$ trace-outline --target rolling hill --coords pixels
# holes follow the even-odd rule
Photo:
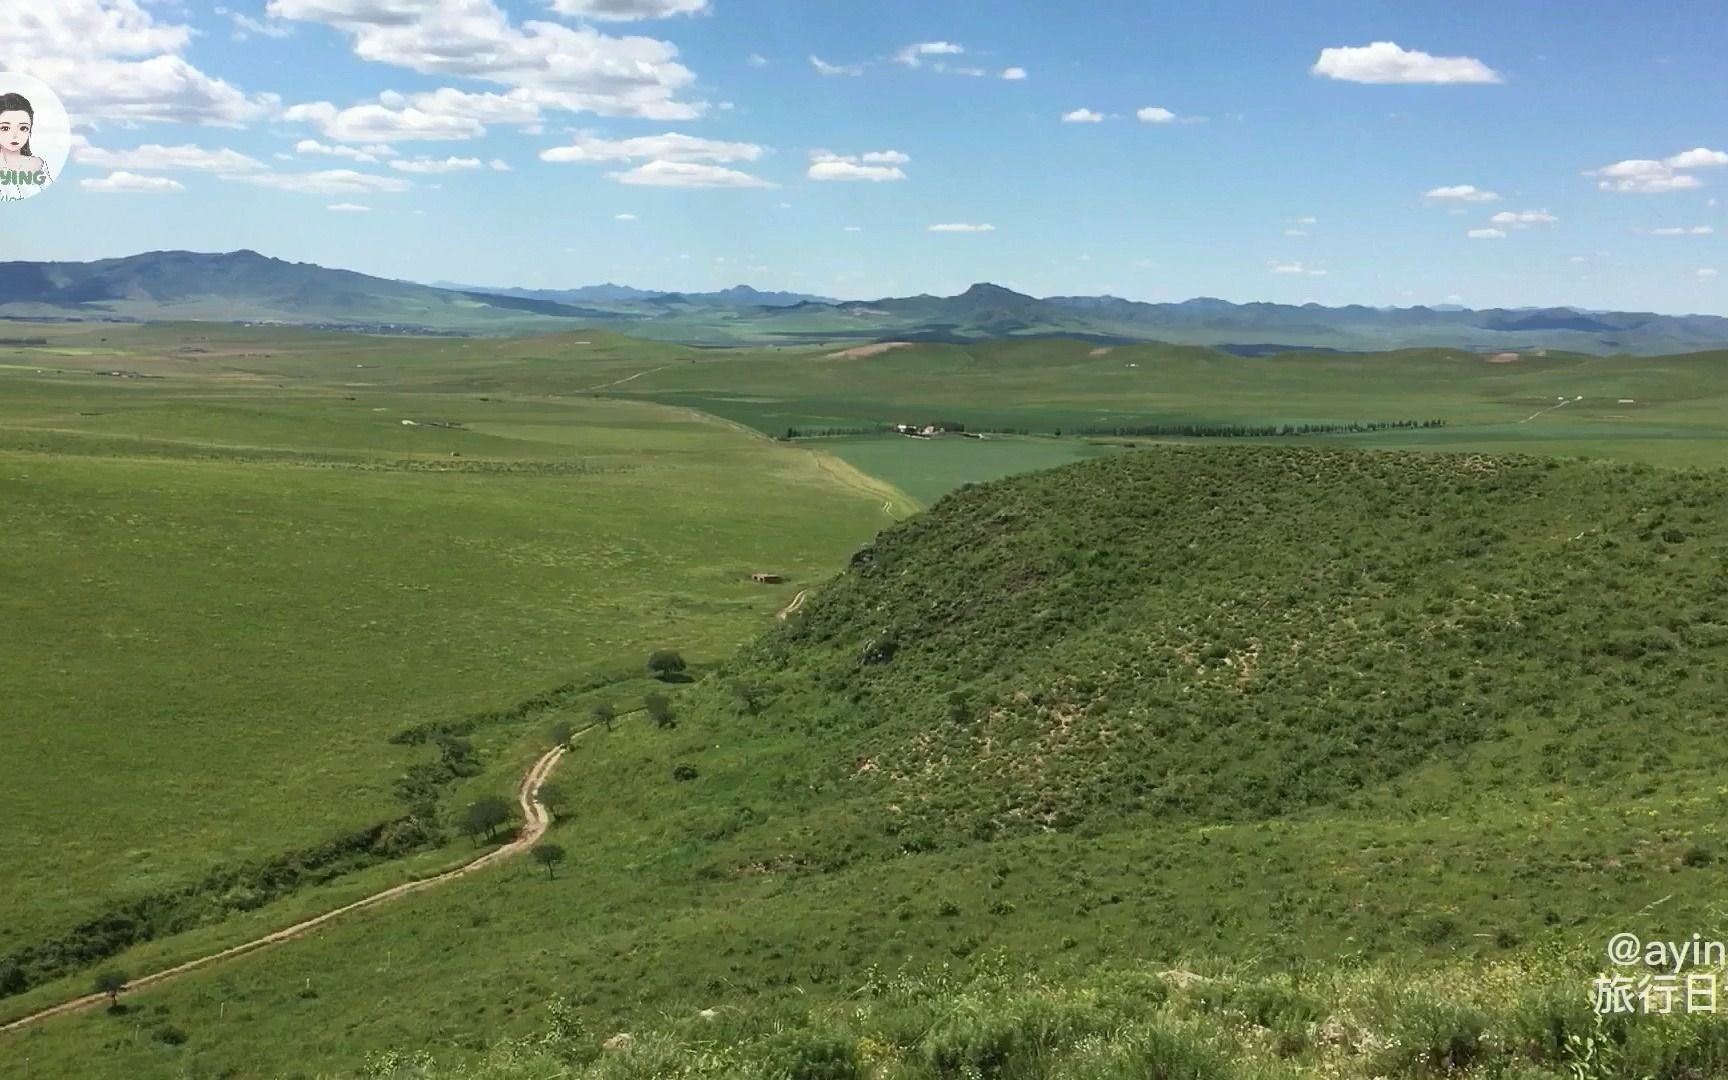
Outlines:
[[[361,326],[381,324],[431,328],[491,327],[503,330],[606,317],[606,313],[538,299],[453,291],[266,257],[251,250],[220,254],[162,251],[85,263],[0,262],[0,316],[11,318],[114,318],[132,320],[207,319],[225,321],[272,321]]]
[[[697,1009],[718,1010],[726,1045],[751,1044],[754,1064],[706,1072],[652,1056],[580,1075],[735,1076],[1706,1077],[1728,1068],[1728,1026],[1703,1017],[1591,1019],[1587,991],[1608,934],[1628,928],[1647,938],[1706,924],[1727,877],[1717,823],[1728,750],[1713,734],[1728,666],[1728,517],[1724,475],[1533,459],[1294,450],[1164,450],[1113,457],[961,490],[853,554],[849,569],[685,698],[677,726],[584,745],[582,766],[608,783],[573,810],[591,847],[590,875],[557,902],[653,907],[639,929],[613,928],[585,975],[570,1052],[596,1056],[601,1034],[671,1024],[686,1055],[708,1045]],[[1166,1002],[1184,1002],[1183,1034],[1244,1066],[1061,1068],[1087,1034],[1120,1045]],[[853,1067],[784,1072],[788,1029]],[[1625,1071],[1573,1071],[1592,1025],[1626,1060]],[[1070,1005],[1066,1024],[1009,1003],[1048,992]],[[614,859],[629,886],[581,902]],[[1142,962],[1132,990],[1097,973]],[[906,963],[937,974],[893,976]]]

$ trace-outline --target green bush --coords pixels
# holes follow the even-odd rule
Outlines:
[[[800,1029],[781,1033],[760,1044],[759,1056],[763,1063],[761,1075],[767,1080],[863,1080],[862,1068],[855,1038],[841,1032],[817,1029]]]

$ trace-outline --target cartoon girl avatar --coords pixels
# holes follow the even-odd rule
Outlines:
[[[36,113],[28,99],[17,93],[0,93],[0,200],[23,199],[35,194],[52,181],[47,163],[32,153],[30,138]]]

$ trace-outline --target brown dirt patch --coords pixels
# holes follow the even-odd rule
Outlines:
[[[909,347],[914,343],[908,342],[880,342],[825,354],[824,358],[835,359],[862,359],[872,357],[896,349]]]

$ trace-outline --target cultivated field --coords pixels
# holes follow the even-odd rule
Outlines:
[[[1728,413],[1728,354],[1708,353],[1669,357],[1600,357],[1571,354],[1524,355],[1514,363],[1493,363],[1479,354],[1448,350],[1411,350],[1369,355],[1291,354],[1246,359],[1195,347],[1140,345],[1100,350],[1081,342],[1055,340],[912,346],[859,358],[836,358],[832,351],[722,354],[701,365],[672,365],[611,391],[707,410],[777,436],[788,430],[952,421],[974,428],[1063,434],[1154,425],[1310,425],[1445,420],[1445,427],[1304,437],[1304,441],[1353,445],[1617,457],[1666,464],[1728,464],[1728,436],[1719,419]]]

